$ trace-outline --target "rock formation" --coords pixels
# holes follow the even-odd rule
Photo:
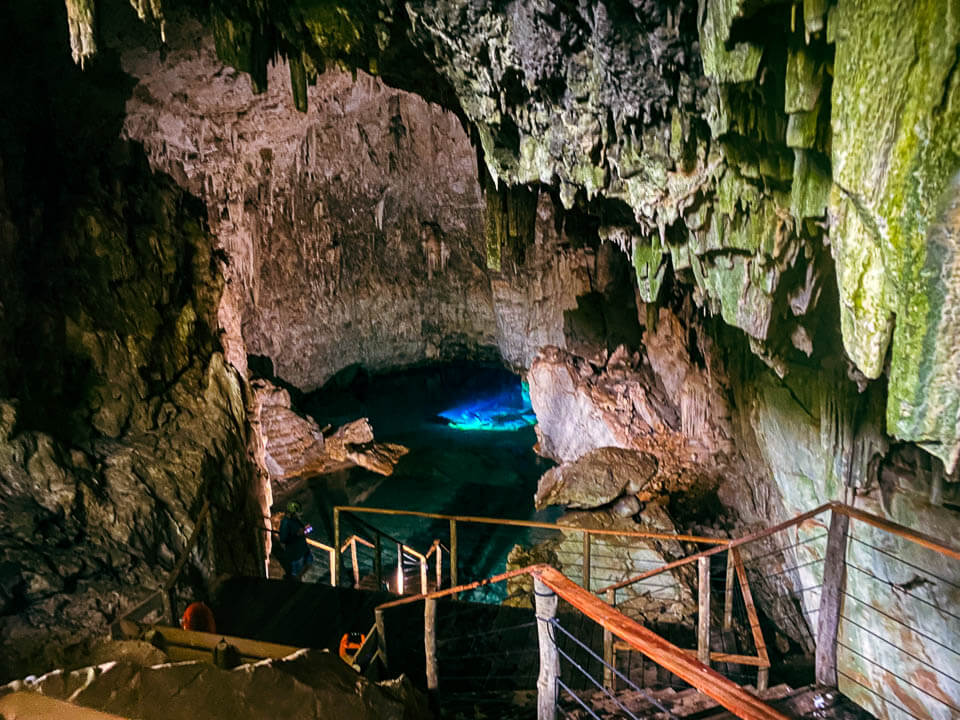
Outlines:
[[[3,171],[0,193],[0,251],[6,261],[0,292],[0,336],[5,342],[0,377],[0,679],[54,667],[61,647],[105,630],[118,612],[159,586],[183,549],[203,503],[209,499],[216,539],[194,555],[184,575],[184,585],[199,593],[215,573],[255,573],[262,564],[262,535],[256,527],[266,507],[259,475],[248,454],[244,382],[224,360],[217,342],[216,313],[223,282],[218,257],[203,223],[201,207],[173,183],[150,172],[140,151],[120,141],[115,91],[104,88],[111,68],[85,75],[63,56],[60,32],[45,29],[46,8],[3,11],[3,45],[20,58],[0,84],[5,109],[0,144]],[[30,29],[28,38],[7,33],[15,25]]]
[[[307,391],[352,362],[382,369],[442,357],[498,357],[528,371],[544,454],[570,464],[603,447],[651,454],[664,487],[716,486],[743,530],[842,497],[934,534],[951,536],[960,441],[955,258],[960,160],[960,18],[952,0],[903,5],[892,0],[803,2],[506,2],[442,0],[302,3],[230,2],[188,3],[70,0],[52,5],[14,2],[0,10],[9,78],[0,83],[0,262],[8,269],[0,293],[0,408],[0,503],[11,530],[0,539],[1,633],[63,619],[65,598],[83,598],[87,581],[117,587],[158,577],[181,546],[193,512],[207,491],[249,520],[266,501],[254,461],[266,461],[265,439],[248,430],[247,353],[270,357],[279,376]],[[760,587],[758,601],[795,641],[809,645],[811,599],[778,609],[779,589],[803,589],[808,578],[798,571]],[[957,636],[936,603],[958,578],[946,571],[943,582],[916,591],[930,600],[929,633]],[[861,548],[860,562],[895,587],[916,587],[902,569]],[[143,144],[150,169],[134,148],[115,144],[121,125],[125,137]],[[917,675],[957,705],[957,688]],[[856,668],[870,685],[890,682],[862,667]],[[631,284],[606,282],[626,268]],[[933,667],[950,666],[935,649]]]
[[[206,204],[212,232],[227,255],[226,341],[237,348],[230,358],[239,369],[247,365],[243,352],[270,357],[276,375],[305,391],[316,389],[340,369],[358,363],[373,371],[444,358],[502,358],[512,365],[525,368],[542,344],[564,345],[562,312],[576,306],[576,296],[590,291],[590,254],[570,248],[547,194],[529,193],[530,247],[520,261],[505,254],[498,274],[487,273],[485,228],[488,214],[497,219],[510,210],[486,207],[501,196],[492,186],[484,200],[475,152],[459,119],[452,113],[363,73],[326,72],[307,91],[311,112],[299,113],[290,98],[287,63],[277,62],[269,71],[268,91],[255,95],[248,78],[218,60],[213,34],[192,19],[170,20],[164,54],[146,37],[145,46],[121,44],[124,69],[139,81],[126,105],[124,135],[143,143],[153,168],[168,173]]]
[[[611,447],[602,447],[586,453],[573,462],[563,464],[548,471],[540,480],[534,502],[536,508],[541,509],[548,505],[562,505],[573,508],[594,508],[612,503],[625,494],[633,496],[644,493],[645,499],[650,500],[663,487],[650,483],[657,474],[657,462],[655,456]]]
[[[264,442],[264,464],[270,475],[272,489],[282,493],[284,481],[326,473],[356,464],[382,475],[390,475],[399,459],[408,452],[407,448],[393,443],[375,443],[372,429],[367,418],[362,418],[342,426],[325,438],[321,429],[313,419],[292,409],[289,392],[264,379],[250,381],[254,396],[250,416],[250,422]]]

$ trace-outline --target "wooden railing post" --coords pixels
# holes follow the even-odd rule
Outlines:
[[[426,598],[424,608],[424,643],[427,687],[428,691],[436,692],[438,688],[438,674],[436,640],[436,600],[432,598]]]
[[[698,612],[698,660],[705,665],[710,665],[710,557],[699,557],[698,562],[698,589],[699,593]]]
[[[591,533],[587,530],[583,530],[583,570],[582,574],[583,578],[583,586],[585,590],[590,590],[591,541]]]
[[[396,549],[397,551],[397,591],[399,595],[403,595],[405,588],[405,580],[403,566],[403,548],[401,543],[397,543]]]
[[[725,585],[724,602],[724,609],[722,627],[723,631],[728,631],[732,629],[732,622],[735,576],[735,565],[732,552],[728,551],[727,556]]]
[[[440,589],[442,585],[442,545],[436,540],[436,548],[435,569],[436,589]]]
[[[333,559],[330,570],[331,576],[331,585],[335,587],[339,586],[341,559],[341,539],[340,516],[339,508],[335,507],[333,510],[333,534],[334,532],[333,545],[334,550]]]
[[[613,636],[611,631],[604,625],[603,635],[604,673],[604,687],[610,690],[616,691],[616,682],[615,675],[612,669],[615,665],[615,658],[613,646]],[[606,599],[608,605],[615,608],[616,596],[616,589],[607,590]]]
[[[374,563],[374,573],[377,585],[376,589],[378,591],[382,590],[383,586],[382,559],[382,541],[380,532],[378,530],[375,534]]]
[[[451,587],[456,587],[459,585],[458,576],[458,563],[457,524],[456,520],[451,518],[449,522],[450,548],[450,569]],[[455,593],[454,600],[458,597]]]
[[[360,573],[358,564],[358,560],[356,542],[356,538],[355,536],[351,538],[350,546],[351,560],[353,570],[354,582],[354,587],[358,588],[360,584]]]
[[[816,642],[815,671],[817,684],[833,687],[837,687],[837,638],[842,602],[845,586],[847,537],[850,518],[846,515],[834,510],[832,514],[828,534],[819,612]]]
[[[556,618],[558,602],[557,595],[538,576],[534,575],[534,595],[538,632],[540,666],[537,684],[538,694],[538,720],[555,720],[557,704],[557,681],[559,677],[559,655],[554,639],[554,633],[550,622]]]

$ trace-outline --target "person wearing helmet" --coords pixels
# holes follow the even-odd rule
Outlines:
[[[299,502],[293,501],[287,504],[286,512],[281,523],[278,535],[278,539],[283,547],[284,568],[286,572],[284,579],[298,579],[312,562],[312,556],[307,542],[306,537],[312,529],[310,525],[305,525],[301,518],[302,507]]]

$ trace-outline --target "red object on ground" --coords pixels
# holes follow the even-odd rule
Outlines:
[[[188,605],[181,620],[181,625],[183,629],[203,632],[216,633],[216,627],[213,612],[205,603],[198,601]]]
[[[339,655],[346,663],[352,663],[354,657],[362,645],[365,639],[365,634],[355,633],[346,633],[342,636],[339,647]]]

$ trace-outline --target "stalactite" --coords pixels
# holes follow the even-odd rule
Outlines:
[[[487,267],[492,270],[500,271],[506,261],[511,260],[520,266],[524,262],[527,246],[533,242],[538,198],[538,192],[523,186],[498,188],[490,177],[484,174],[485,182]]]
[[[289,65],[291,81],[291,87],[295,106],[298,111],[306,113],[307,109],[307,74],[305,66],[299,54],[291,54],[289,58]]]
[[[94,34],[94,27],[95,5],[94,0],[66,0],[66,5],[72,57],[74,62],[80,64],[82,68],[86,60],[96,52],[96,44]]]
[[[822,448],[833,458],[833,472],[843,486],[864,489],[869,487],[876,474],[878,460],[887,452],[888,442],[878,424],[882,418],[882,403],[878,405],[874,392],[859,393],[845,382],[825,383],[820,388],[821,398],[820,427]]]
[[[162,6],[162,0],[130,0],[131,4],[142,21],[149,21],[155,23],[158,27],[160,33],[161,41],[166,43],[165,30],[165,23]]]

